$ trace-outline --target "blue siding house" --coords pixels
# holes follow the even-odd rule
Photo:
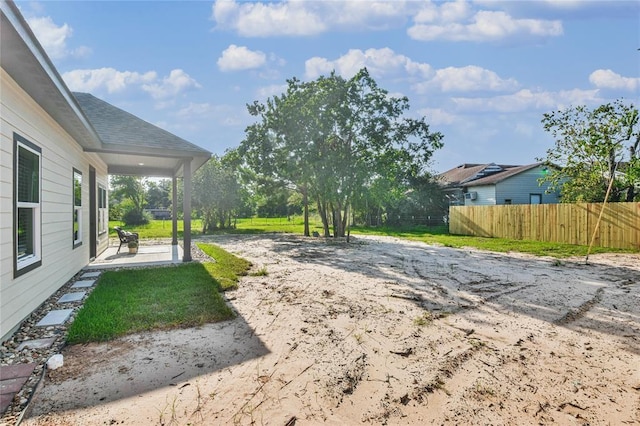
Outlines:
[[[544,176],[548,167],[542,163],[536,163],[528,165],[500,165],[493,163],[489,164],[462,164],[437,176],[451,205],[494,205],[517,204],[547,204],[559,202],[559,192],[549,191],[548,184],[540,184],[539,179]]]

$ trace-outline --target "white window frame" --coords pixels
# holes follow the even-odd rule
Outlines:
[[[41,242],[42,238],[41,231],[42,227],[41,223],[42,183],[42,153],[41,148],[19,135],[14,133],[14,242],[14,277],[17,277],[34,269],[40,266],[42,261],[41,248]],[[19,172],[20,150],[23,149],[37,156],[38,160],[37,193],[37,202],[19,201],[19,191],[20,179]],[[19,209],[30,209],[32,212],[32,240],[30,244],[32,247],[32,253],[20,256],[19,241]]]
[[[107,192],[106,188],[102,185],[98,183],[98,235],[106,234],[108,227],[108,213],[107,196]]]
[[[74,249],[82,245],[83,238],[82,227],[83,224],[82,219],[82,172],[75,168],[73,168],[72,177],[72,206],[73,204],[72,221],[73,247]],[[79,188],[75,187],[79,182]],[[77,177],[80,180],[77,182]],[[77,190],[79,194],[76,193]]]

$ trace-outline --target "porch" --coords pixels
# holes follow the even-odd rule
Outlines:
[[[89,263],[84,269],[89,270],[159,266],[177,264],[183,262],[183,248],[177,244],[172,246],[171,241],[163,242],[141,240],[136,254],[129,253],[129,249],[124,245],[117,254],[119,244],[119,240],[112,240],[107,249]]]

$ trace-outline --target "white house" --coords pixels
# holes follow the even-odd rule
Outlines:
[[[184,177],[185,221],[184,247],[190,247],[190,195],[192,173],[210,158],[211,153],[88,94],[73,94],[66,85],[13,2],[3,0],[0,4],[1,18],[0,29],[0,340],[5,341],[29,314],[108,246],[108,174],[171,177],[175,190],[178,177]],[[177,244],[177,221],[173,220],[174,244]],[[191,260],[189,250],[184,250],[184,261]]]
[[[489,164],[462,164],[437,176],[451,205],[494,205],[517,204],[547,204],[559,202],[559,193],[555,191],[550,191],[547,183],[541,185],[539,181],[547,172],[547,167],[542,163],[537,163],[526,165],[500,165],[492,163]]]

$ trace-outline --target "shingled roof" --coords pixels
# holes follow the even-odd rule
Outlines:
[[[444,188],[464,187],[495,184],[505,179],[539,166],[543,163],[536,163],[528,165],[499,165],[494,163],[486,164],[472,164],[464,163],[437,176]]]
[[[211,155],[207,151],[165,130],[147,122],[88,93],[72,92],[82,109],[104,144],[109,144],[142,147],[183,152],[191,152],[195,155]]]
[[[138,158],[129,165],[122,165],[110,167],[109,174],[131,174],[156,175],[171,174],[175,172],[176,166],[170,159],[190,158],[194,159],[193,170],[195,170],[210,158],[210,152],[186,140],[181,138],[107,102],[87,93],[72,92],[83,112],[98,135],[102,143],[102,148],[88,151],[98,152],[110,164],[109,154],[120,155],[120,160],[122,154],[129,155],[147,156],[146,160]],[[144,169],[144,165],[154,163],[154,168]]]

